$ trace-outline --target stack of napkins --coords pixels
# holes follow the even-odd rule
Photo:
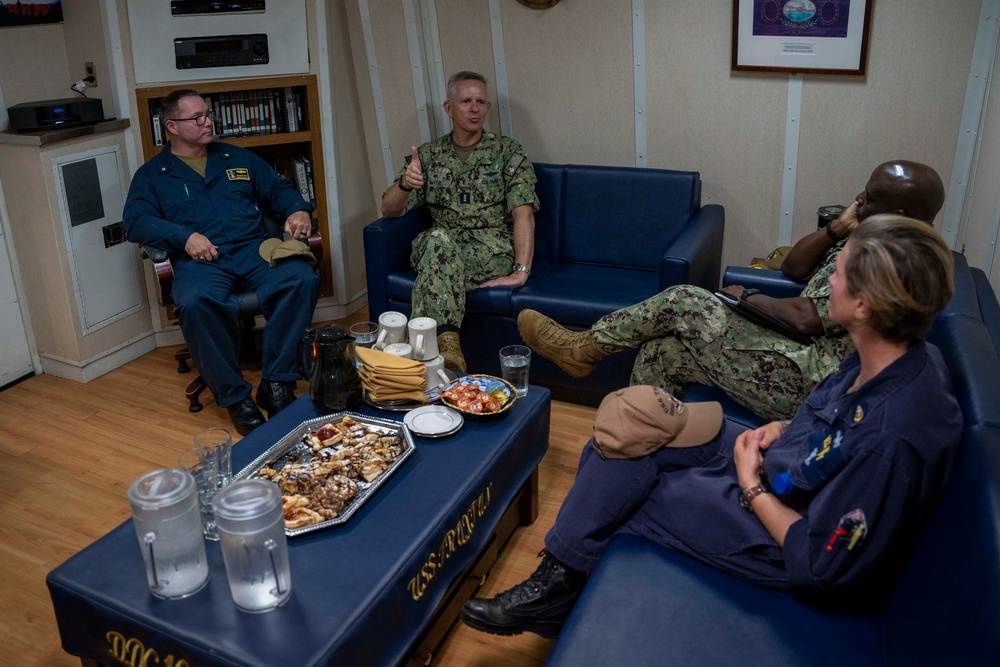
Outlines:
[[[427,401],[423,389],[428,385],[423,376],[426,370],[426,364],[372,349],[357,347],[355,352],[363,365],[358,371],[364,389],[371,400],[377,402],[400,399],[417,401],[423,403]]]

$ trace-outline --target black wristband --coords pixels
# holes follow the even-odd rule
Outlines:
[[[760,290],[755,288],[750,288],[748,289],[744,289],[740,295],[740,299],[745,301],[751,296],[760,293]]]
[[[411,187],[405,187],[402,182],[405,176],[401,176],[399,180],[397,182],[399,189],[407,193],[412,192],[413,188]]]
[[[836,235],[832,229],[832,221],[825,226],[826,233],[829,238],[836,243],[842,240]]]

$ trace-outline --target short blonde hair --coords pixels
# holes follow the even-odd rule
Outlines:
[[[895,342],[912,343],[922,338],[930,327],[935,317],[948,303],[954,292],[954,273],[952,252],[938,233],[927,223],[895,214],[881,214],[870,217],[856,227],[849,238],[850,252],[844,267],[847,291],[854,296],[862,294],[867,297],[869,312],[868,324],[886,339]]]

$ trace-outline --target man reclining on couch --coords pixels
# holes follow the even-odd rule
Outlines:
[[[887,571],[909,549],[945,482],[961,438],[962,418],[941,353],[922,339],[935,317],[951,298],[954,288],[952,253],[933,227],[898,215],[879,215],[857,228],[839,255],[830,278],[830,317],[847,331],[857,349],[809,395],[792,420],[741,432],[738,424],[724,420],[719,403],[682,403],[660,388],[635,385],[607,396],[598,410],[592,439],[584,449],[576,478],[545,541],[544,559],[528,580],[491,599],[475,598],[465,604],[461,619],[475,629],[506,635],[528,631],[554,638],[614,534],[620,531],[640,535],[759,585],[794,592],[867,596],[881,594]]]
[[[944,201],[945,190],[937,173],[928,165],[896,159],[876,167],[863,190],[837,220],[798,241],[784,260],[782,270],[791,277],[809,282],[799,297],[777,299],[732,285],[722,290],[745,299],[813,339],[812,345],[804,345],[730,312],[710,291],[687,285],[671,287],[645,301],[602,317],[588,331],[571,331],[530,308],[519,313],[518,328],[527,345],[574,377],[584,377],[608,354],[642,346],[633,366],[631,384],[659,385],[680,398],[687,383],[698,383],[717,386],[735,401],[765,419],[789,419],[815,384],[829,373],[851,349],[850,337],[829,316],[827,277],[833,272],[835,258],[857,225],[876,213],[895,212],[932,224]]]

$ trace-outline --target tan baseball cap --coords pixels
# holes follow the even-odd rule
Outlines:
[[[288,258],[300,256],[309,261],[311,265],[315,266],[316,260],[308,245],[301,241],[293,239],[283,240],[276,238],[269,238],[261,243],[259,250],[261,256],[264,260],[269,262],[270,266],[274,267],[278,261]]]
[[[663,447],[691,447],[705,444],[717,436],[722,426],[723,414],[720,402],[683,403],[659,387],[640,385],[615,391],[605,397],[599,406],[595,420],[593,443],[596,451],[604,458],[612,459],[635,458],[650,454]]]

